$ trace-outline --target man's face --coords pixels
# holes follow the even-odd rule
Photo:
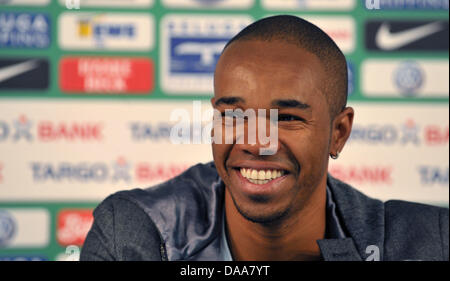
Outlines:
[[[266,109],[266,117],[269,118],[269,109],[278,109],[278,151],[272,155],[260,155],[260,148],[265,147],[258,142],[254,144],[213,144],[213,156],[218,171],[238,211],[249,220],[259,222],[270,222],[294,214],[304,207],[318,186],[325,184],[330,142],[330,123],[329,108],[325,96],[321,91],[323,83],[327,81],[321,63],[316,56],[292,44],[281,42],[268,42],[251,40],[235,42],[228,47],[220,59],[215,72],[215,95],[212,101],[214,108],[222,112],[226,109],[252,109],[257,113],[259,109]],[[255,176],[255,174],[264,176],[265,180],[248,179]]]

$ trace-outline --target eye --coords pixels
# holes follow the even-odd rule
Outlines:
[[[243,119],[247,119],[247,117],[241,113],[236,111],[234,112],[230,112],[227,114],[226,112],[222,112],[221,114],[222,118],[230,118],[237,119],[241,118]]]
[[[294,115],[286,114],[280,114],[278,117],[278,121],[280,122],[299,121],[304,121],[304,119],[300,117]]]

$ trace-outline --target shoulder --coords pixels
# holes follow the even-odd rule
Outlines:
[[[435,259],[449,260],[449,254],[448,252],[449,246],[448,242],[449,238],[449,210],[445,208],[417,203],[398,200],[391,200],[384,203],[385,207],[385,224],[386,256],[392,258],[398,256],[394,259],[405,259],[407,253],[410,256],[415,256],[423,260],[437,260]],[[395,248],[397,253],[404,253],[405,257],[399,256],[393,251]]]
[[[122,191],[108,197],[99,204],[94,211],[94,222],[87,236],[81,252],[81,260],[160,260],[164,257],[161,251],[161,240],[157,229],[152,221],[138,205],[127,198]]]
[[[349,234],[355,241],[361,250],[362,254],[367,245],[384,245],[384,260],[449,260],[449,210],[445,208],[412,202],[397,200],[382,201],[365,195],[351,186],[334,178],[329,175],[328,182],[336,202],[338,211]]]
[[[109,196],[98,205],[94,212],[94,224],[85,242],[89,246],[87,252],[96,247],[100,244],[98,237],[102,237],[105,241],[105,248],[109,251],[108,255],[120,260],[155,260],[166,259],[167,247],[171,248],[173,237],[178,237],[173,233],[185,233],[190,225],[178,219],[187,216],[199,220],[209,214],[214,212],[217,204],[212,204],[220,194],[220,189],[214,189],[210,186],[219,179],[213,162],[207,164],[198,164],[190,168],[180,175],[158,185],[144,189],[136,189],[120,191]],[[176,241],[176,243],[183,243],[187,241]]]

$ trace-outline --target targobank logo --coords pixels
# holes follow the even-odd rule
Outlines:
[[[448,145],[449,137],[449,125],[428,124],[422,127],[417,124],[414,120],[408,118],[404,123],[399,125],[391,124],[384,124],[362,125],[355,124],[350,135],[349,143],[365,143],[375,145],[411,145],[440,146]]]
[[[168,7],[173,8],[205,8],[209,9],[218,8],[243,9],[250,8],[254,4],[254,0],[162,0],[163,4]]]
[[[432,185],[436,185],[445,187],[445,185],[448,189],[449,183],[449,167],[442,167],[426,165],[421,165],[423,166],[419,166],[417,170],[420,176],[421,182],[424,185],[428,186]]]
[[[94,13],[80,13],[66,12],[61,15],[59,19],[59,40],[60,46],[64,49],[74,49],[93,50],[97,49],[112,50],[123,50],[146,51],[152,48],[154,43],[154,25],[153,18],[149,15],[145,14],[105,13],[100,14]]]
[[[50,44],[50,19],[46,14],[38,13],[22,13],[0,12],[0,48],[35,48],[39,49],[48,48]]]
[[[35,122],[30,119],[25,115],[21,115],[16,119],[12,120],[12,122],[8,122],[0,119],[0,143],[7,141],[18,142],[31,142],[36,140],[40,142],[71,141],[95,141],[97,142],[103,140],[103,124],[99,122],[82,122],[48,121],[44,120]]]
[[[227,15],[207,16],[194,16],[190,15],[180,16],[170,15],[163,19],[161,27],[161,50],[162,54],[161,61],[162,88],[168,93],[181,94],[211,94],[213,91],[213,75],[216,64],[224,47],[229,40],[252,21],[248,16],[231,16]]]
[[[83,184],[92,183],[102,183],[109,182],[113,184],[118,183],[129,183],[133,181],[144,183],[149,182],[164,181],[174,177],[180,174],[188,168],[191,164],[179,163],[154,163],[140,162],[134,163],[128,160],[125,157],[121,156],[114,161],[110,162],[80,162],[76,163],[68,162],[53,163],[43,162],[34,162],[30,163],[30,167],[33,179],[35,183],[59,182],[74,182]]]

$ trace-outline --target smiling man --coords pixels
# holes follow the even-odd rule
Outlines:
[[[81,253],[81,260],[448,260],[448,209],[401,201],[383,202],[367,197],[346,184],[335,179],[327,174],[329,158],[337,159],[350,135],[354,113],[352,108],[346,107],[347,89],[347,69],[345,57],[333,41],[320,29],[308,22],[294,16],[275,16],[260,20],[249,26],[232,39],[225,48],[216,67],[212,106],[225,117],[215,121],[214,133],[227,127],[227,111],[278,110],[276,150],[268,155],[260,151],[269,145],[259,141],[249,142],[249,118],[244,118],[244,136],[238,136],[236,129],[231,142],[212,143],[214,163],[196,165],[178,177],[152,188],[118,192],[104,200],[94,212],[95,220]],[[266,114],[267,124],[273,123]]]

